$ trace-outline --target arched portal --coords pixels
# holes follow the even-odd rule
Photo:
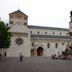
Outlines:
[[[37,50],[37,56],[43,56],[43,48],[42,47],[38,47]]]

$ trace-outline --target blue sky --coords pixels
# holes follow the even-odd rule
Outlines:
[[[0,0],[0,16],[3,21],[8,22],[9,19],[8,14],[14,11],[19,9],[25,13],[29,16],[28,20],[28,24],[31,25],[47,26],[50,27],[57,27],[68,28],[69,26],[69,22],[70,20],[69,15],[70,17],[70,12],[72,9],[72,0]]]

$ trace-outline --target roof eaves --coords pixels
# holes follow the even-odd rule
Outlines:
[[[28,25],[28,28],[37,29],[43,29],[54,30],[60,30],[65,31],[69,31],[69,29],[65,28],[61,28],[49,27],[37,26]]]

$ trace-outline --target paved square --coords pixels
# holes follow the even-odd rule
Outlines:
[[[3,59],[0,63],[0,72],[72,72],[72,61],[66,60],[53,60],[49,58],[43,57],[33,57],[25,58],[24,56],[23,61],[24,62],[19,62],[19,58],[6,58],[5,60]]]

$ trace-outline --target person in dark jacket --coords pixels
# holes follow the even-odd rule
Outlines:
[[[20,58],[20,62],[23,61],[23,56],[21,52],[20,52],[19,56]]]

